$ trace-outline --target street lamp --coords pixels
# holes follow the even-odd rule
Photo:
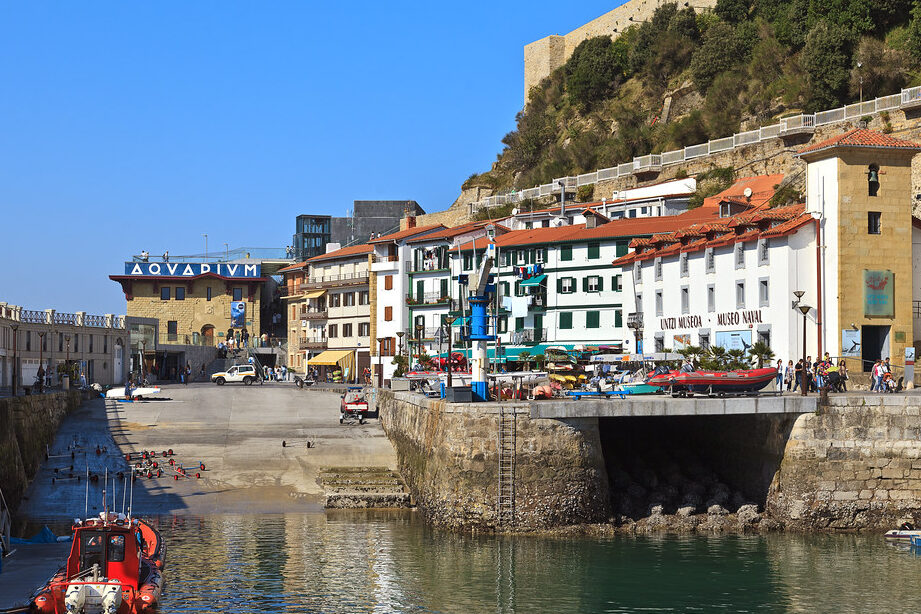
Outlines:
[[[206,261],[207,263],[208,257],[208,236],[205,232],[201,235],[204,237],[205,249],[205,254],[204,261]]]
[[[797,307],[803,316],[803,363],[801,372],[802,382],[802,396],[807,396],[807,381],[806,376],[807,372],[806,355],[807,315],[811,308],[811,307],[805,304],[799,304]]]
[[[398,338],[398,351],[397,355],[402,357],[402,340],[404,335],[404,331],[397,331],[396,334]]]
[[[447,388],[451,388],[453,383],[452,381],[453,361],[453,350],[451,324],[452,318],[446,314],[443,318],[443,336],[447,335],[447,349],[446,353],[447,361],[447,380],[446,384]]]
[[[43,391],[44,386],[45,374],[45,370],[43,364],[43,359],[44,341],[47,331],[42,331],[38,333],[40,340],[40,352],[39,369],[37,374],[38,378],[38,389],[40,392]]]
[[[421,359],[423,351],[423,344],[422,340],[423,336],[424,326],[420,325],[416,325],[415,328],[417,344],[417,354],[419,358],[421,366]]]
[[[13,333],[13,358],[11,382],[12,386],[12,395],[17,396],[18,375],[17,370],[17,344],[19,324],[11,324],[10,327]]]
[[[386,338],[384,337],[379,337],[377,340],[379,344],[378,353],[379,358],[378,373],[378,388],[383,388],[383,372],[382,367],[383,347],[383,343]]]

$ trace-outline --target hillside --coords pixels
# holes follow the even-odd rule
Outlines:
[[[851,102],[896,92],[903,87],[921,84],[921,0],[885,0],[873,3],[863,0],[792,0],[719,0],[713,11],[698,12],[672,4],[659,7],[650,20],[630,27],[616,39],[604,36],[587,39],[577,47],[567,62],[531,90],[528,105],[516,118],[517,128],[503,138],[504,147],[489,171],[469,177],[463,189],[483,188],[499,193],[546,183],[557,177],[577,175],[631,160],[635,156],[680,148],[767,124],[783,116],[838,107]]]

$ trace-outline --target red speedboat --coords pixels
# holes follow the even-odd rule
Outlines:
[[[775,367],[722,372],[718,371],[695,371],[687,372],[671,371],[653,376],[647,380],[648,384],[666,389],[674,394],[680,394],[690,392],[713,394],[735,394],[756,392],[768,385],[778,375]]]
[[[146,522],[119,514],[102,512],[99,517],[76,522],[73,528],[73,543],[66,565],[36,592],[31,604],[34,611],[50,614],[78,613],[91,614],[138,614],[150,612],[156,608],[160,599],[165,549],[158,531]]]

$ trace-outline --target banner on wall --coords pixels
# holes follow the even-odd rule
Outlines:
[[[881,317],[894,318],[894,274],[888,270],[864,270],[864,317]]]
[[[842,341],[841,352],[843,357],[859,357],[861,354],[861,334],[860,330],[848,329],[842,329]]]
[[[231,304],[231,326],[234,328],[245,328],[246,310],[246,303],[243,301],[233,301]]]
[[[673,350],[678,351],[683,349],[691,345],[691,334],[679,334],[673,336]]]
[[[751,346],[752,330],[741,330],[739,331],[717,331],[715,334],[715,342],[714,344],[728,350],[738,349],[747,352]]]

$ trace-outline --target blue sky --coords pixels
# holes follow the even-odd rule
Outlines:
[[[524,44],[553,33],[563,34],[621,3],[593,1],[577,3],[508,0],[504,2],[429,3],[211,2],[3,2],[0,12],[0,300],[30,308],[125,313],[122,291],[106,276],[122,271],[124,259],[142,250],[183,254],[203,252],[202,232],[209,234],[209,248],[288,245],[297,213],[345,214],[354,199],[415,199],[428,211],[442,210],[452,203],[469,173],[488,169],[522,105]]]

